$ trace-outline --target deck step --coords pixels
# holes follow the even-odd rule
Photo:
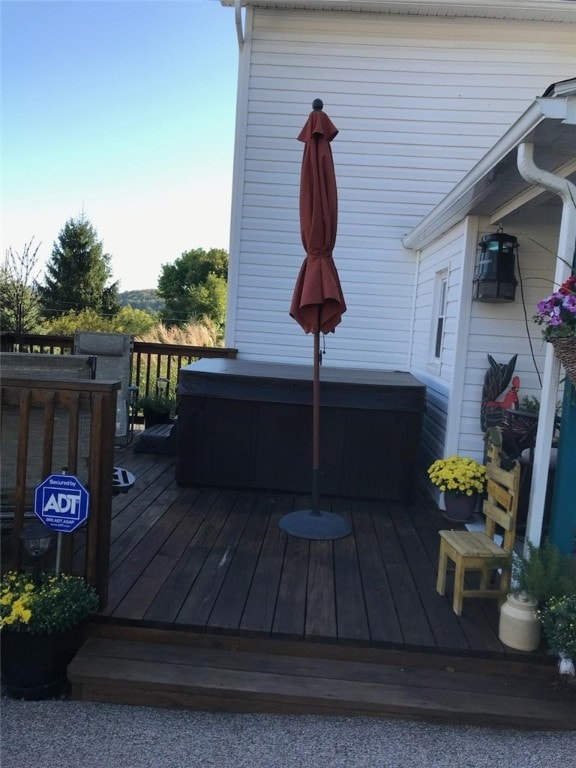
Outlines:
[[[176,451],[176,426],[174,422],[167,424],[157,424],[141,431],[134,447],[135,453],[149,453],[158,454],[175,455]]]
[[[394,717],[444,722],[510,727],[576,730],[576,690],[544,680],[459,672],[449,669],[407,668],[391,665],[248,652],[95,637],[87,639],[68,669],[73,699],[161,707],[175,707],[211,711],[352,715]]]

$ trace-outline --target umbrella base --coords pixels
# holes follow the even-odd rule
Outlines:
[[[304,539],[319,540],[330,540],[342,538],[350,534],[352,529],[348,521],[334,513],[321,511],[315,513],[311,510],[297,510],[282,517],[279,522],[279,527],[289,535]]]

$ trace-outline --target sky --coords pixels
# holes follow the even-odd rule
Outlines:
[[[218,0],[35,0],[1,0],[2,215],[1,252],[3,260],[8,248],[20,254],[26,243],[40,244],[37,273],[41,279],[55,241],[66,222],[83,214],[92,224],[111,259],[112,278],[120,282],[120,291],[156,288],[162,265],[174,262],[186,249],[228,248],[238,59],[238,49],[233,9],[223,7]]]

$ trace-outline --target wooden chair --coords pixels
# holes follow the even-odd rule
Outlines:
[[[526,524],[530,490],[533,470],[534,454],[538,425],[538,413],[520,409],[510,409],[505,412],[505,419],[502,432],[504,449],[508,455],[516,458],[521,465],[521,476],[519,496],[518,525],[519,530],[524,530]],[[552,490],[557,462],[559,432],[561,425],[561,417],[555,416],[552,444],[550,449],[548,469],[548,482],[544,513],[544,530],[547,529],[551,510]]]
[[[97,358],[93,355],[84,355],[76,354],[72,355],[8,352],[0,352],[0,371],[3,377],[22,377],[45,378],[94,379],[96,375]]]
[[[486,488],[487,496],[483,504],[483,513],[485,517],[485,532],[446,530],[440,531],[440,547],[437,586],[437,592],[443,596],[445,592],[448,559],[455,564],[453,611],[461,616],[464,598],[493,597],[503,600],[510,589],[512,556],[515,537],[520,481],[520,467],[518,461],[510,472],[501,468],[499,448],[492,446],[488,449],[486,468],[487,484]],[[466,572],[472,570],[481,571],[480,589],[465,589]],[[498,586],[491,586],[491,578],[498,569],[500,574]],[[503,531],[501,543],[495,540],[499,531]]]
[[[109,332],[76,331],[74,338],[74,352],[78,355],[93,355],[97,356],[96,380],[118,380],[121,384],[117,400],[116,445],[126,445],[131,442],[133,435],[133,425],[134,405],[136,400],[137,388],[130,386],[133,346],[133,335]]]

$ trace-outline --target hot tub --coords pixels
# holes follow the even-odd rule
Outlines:
[[[179,393],[176,480],[180,486],[201,485],[310,493],[312,479],[312,366],[307,366],[222,359],[206,359],[181,368],[179,376]],[[410,374],[404,372],[320,367],[320,494],[340,497],[411,501],[414,493],[415,473],[425,402],[425,386]]]

